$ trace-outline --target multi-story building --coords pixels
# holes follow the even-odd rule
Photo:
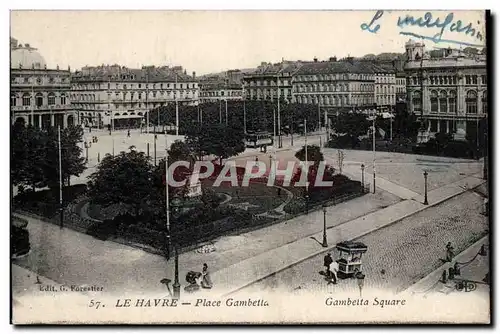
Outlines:
[[[427,131],[423,132],[419,135],[419,141],[424,142],[437,132],[453,133],[456,139],[461,140],[465,139],[467,132],[477,132],[478,121],[487,115],[488,108],[487,103],[487,85],[486,58],[485,54],[473,55],[468,55],[458,50],[447,49],[443,56],[431,57],[425,50],[425,45],[411,40],[405,44],[408,61],[405,67],[406,78],[408,110],[420,116],[425,123]]]
[[[292,79],[295,72],[301,67],[302,63],[299,61],[295,62],[291,61],[283,61],[276,64],[263,63],[252,73],[246,74],[243,78],[243,87],[245,99],[252,100],[268,100],[273,101],[279,97],[282,102],[292,102]]]
[[[318,61],[315,58],[313,62],[305,63],[295,72],[293,82],[293,93],[294,101],[298,103],[317,104],[323,107],[336,110],[360,110],[366,108],[373,107],[375,102],[375,72],[373,68],[369,63],[356,61],[352,58],[338,61],[334,56],[327,61]]]
[[[113,128],[136,127],[145,123],[150,110],[171,103],[176,103],[180,105],[197,105],[199,98],[199,89],[195,71],[191,77],[180,66],[170,67],[165,66],[161,67],[147,66],[140,69],[133,69],[117,65],[104,65],[93,67],[85,67],[80,71],[75,72],[72,76],[72,84],[71,101],[79,115],[80,122],[86,126],[99,127],[109,126]]]
[[[239,70],[231,70],[223,73],[205,76],[199,80],[200,98],[200,103],[215,102],[224,101],[243,100],[242,75]]]
[[[396,74],[396,87],[395,85],[396,91],[396,103],[399,103],[406,102],[407,93],[406,92],[406,75],[404,72],[398,71]]]
[[[381,111],[390,111],[394,108],[396,101],[396,73],[394,68],[386,66],[379,64],[372,64],[375,73],[374,77],[375,81],[375,103],[377,104],[377,108]]]
[[[200,103],[204,103],[224,101],[243,100],[243,91],[242,87],[234,84],[227,84],[222,81],[200,81],[199,85],[200,87]]]
[[[10,60],[10,75],[11,79],[10,90],[10,107],[12,118],[12,122],[21,122],[25,124],[31,124],[37,127],[44,128],[52,126],[59,126],[63,127],[76,124],[75,114],[70,101],[70,69],[62,70],[57,65],[56,69],[48,69],[45,60],[39,52],[28,44],[22,45],[15,39],[11,37],[10,42],[11,59]]]

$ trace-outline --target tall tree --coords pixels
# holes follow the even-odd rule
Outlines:
[[[97,168],[96,172],[90,175],[89,188],[89,196],[93,202],[105,206],[113,204],[121,203],[129,205],[133,208],[133,215],[138,216],[144,211],[149,211],[148,206],[151,201],[151,197],[153,186],[153,167],[149,159],[144,152],[137,152],[132,146],[128,152],[121,152],[117,156],[106,155]]]
[[[35,188],[49,187],[55,190],[59,185],[59,153],[58,134],[56,129],[50,128],[43,130],[31,126],[25,127],[14,125],[12,132],[12,164],[11,171],[13,179],[13,183],[24,187],[29,186]],[[70,127],[61,131],[61,158],[63,180],[67,180],[71,176],[78,176],[85,170],[84,159],[81,155],[82,150],[79,144],[82,141],[83,131],[80,127]]]

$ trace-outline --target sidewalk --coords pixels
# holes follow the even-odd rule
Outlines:
[[[490,257],[489,234],[479,240],[460,254],[453,258],[452,262],[447,262],[437,269],[401,293],[424,296],[439,293],[447,295],[453,294],[457,295],[465,293],[464,289],[458,290],[456,284],[464,280],[471,281],[475,283],[475,290],[469,292],[477,295],[481,295],[485,298],[489,298],[490,282],[484,282],[485,277],[489,274],[489,261]],[[453,267],[455,263],[458,263],[460,268],[460,275],[455,276],[454,279],[449,280],[449,268]],[[479,251],[484,244],[487,256],[480,255]],[[443,271],[446,271],[446,283],[442,282],[442,277]],[[467,289],[473,289],[470,285]]]
[[[214,273],[212,278],[220,290],[227,294],[235,292],[253,283],[296,264],[325,251],[323,247],[316,242],[311,241],[311,239],[322,240],[322,231],[312,236],[304,238],[243,261]],[[428,195],[430,205],[425,205],[414,199],[403,201],[383,209],[327,230],[327,236],[331,249],[337,242],[355,239],[374,231],[399,221],[404,218],[433,206],[462,193],[484,182],[485,181],[476,178],[470,177],[445,187],[431,191]]]

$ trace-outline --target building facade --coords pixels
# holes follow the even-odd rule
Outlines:
[[[70,69],[66,70],[58,69],[49,69],[44,59],[37,49],[32,47],[28,44],[22,45],[15,39],[11,37],[10,44],[11,59],[10,66],[10,107],[12,118],[12,123],[16,122],[20,122],[24,124],[30,124],[40,128],[46,128],[52,126],[58,126],[65,127],[77,124],[76,120],[75,113],[70,102]]]
[[[375,102],[379,110],[384,111],[389,111],[393,109],[396,102],[396,73],[394,69],[379,65],[375,64],[372,64],[375,72],[374,78],[375,80]]]
[[[206,103],[224,101],[243,100],[243,91],[242,86],[234,85],[228,85],[223,82],[206,82],[200,81],[200,103]]]
[[[245,99],[252,100],[267,100],[271,101],[275,100],[279,97],[281,102],[293,102],[293,91],[292,84],[294,73],[302,66],[302,62],[283,61],[276,64],[263,63],[252,73],[246,74],[243,78],[243,92]]]
[[[295,72],[293,82],[293,95],[294,101],[298,103],[315,104],[331,109],[342,110],[358,110],[373,106],[375,102],[375,73],[372,67],[368,63],[362,62],[357,62],[352,59],[338,61],[334,56],[327,61],[318,62],[316,58],[313,62],[305,63]]]
[[[221,74],[205,76],[199,80],[200,98],[200,103],[206,103],[224,101],[243,100],[242,73],[238,70],[231,70]]]
[[[440,57],[431,57],[425,50],[425,45],[411,40],[405,44],[408,60],[405,66],[408,110],[420,116],[424,120],[426,127],[426,132],[421,134],[419,138],[419,142],[425,142],[437,132],[453,133],[456,140],[465,140],[467,133],[477,132],[478,123],[480,119],[486,117],[488,112],[487,92],[486,56],[482,54],[476,55],[468,55],[458,50],[449,49]]]
[[[406,102],[407,95],[406,90],[406,74],[403,72],[397,72],[395,76],[396,84],[395,88],[396,90],[396,103],[401,103]]]
[[[140,69],[133,69],[117,65],[104,65],[95,67],[85,67],[72,74],[71,101],[78,113],[80,122],[85,126],[98,127],[125,128],[141,126],[147,124],[148,114],[152,109],[172,103],[180,105],[197,105],[199,101],[199,89],[195,71],[191,77],[180,66],[174,67],[161,67],[147,66]]]

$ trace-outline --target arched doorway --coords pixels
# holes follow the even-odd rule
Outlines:
[[[73,115],[68,115],[67,120],[67,126],[69,127],[74,125],[74,119]]]
[[[23,117],[17,117],[15,121],[15,125],[20,125],[25,126],[26,122],[25,118]]]

